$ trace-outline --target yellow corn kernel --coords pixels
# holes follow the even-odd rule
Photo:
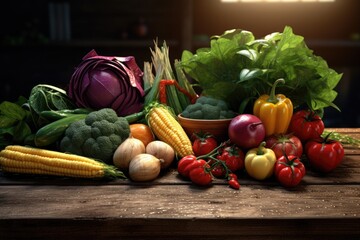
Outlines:
[[[184,130],[179,123],[169,111],[167,108],[162,105],[159,105],[154,107],[149,111],[148,116],[148,122],[154,133],[159,139],[169,144],[181,157],[194,154],[192,149],[192,145],[190,140]]]
[[[19,161],[3,157],[0,157],[0,164],[3,170],[7,172],[19,173],[36,174],[34,173],[41,174],[61,176],[75,177],[92,178],[103,177],[104,173],[103,169],[92,169],[88,168],[80,169],[74,169],[63,167],[55,166],[51,166],[44,164],[35,162]]]
[[[18,145],[10,145],[5,148],[5,150],[11,150],[24,153],[46,157],[53,158],[58,158],[62,159],[73,160],[81,162],[94,163],[100,165],[102,164],[89,158],[73,154],[64,153],[60,152],[43,149],[27,147]]]
[[[54,151],[13,145],[7,147],[0,152],[0,166],[3,171],[15,173],[41,174],[72,177],[93,178],[97,178],[110,177],[115,178],[119,177],[126,178],[124,174],[113,166],[108,165],[89,158],[72,154],[62,153]]]
[[[93,162],[81,162],[74,160],[47,157],[26,153],[4,149],[0,154],[0,156],[14,160],[19,161],[24,161],[45,164],[43,165],[58,167],[77,169],[86,169],[90,167],[90,166],[93,168],[100,169],[103,167],[99,164],[101,163]]]

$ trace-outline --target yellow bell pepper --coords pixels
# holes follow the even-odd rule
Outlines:
[[[290,99],[283,94],[279,94],[275,95],[275,88],[279,82],[285,83],[285,79],[279,79],[274,82],[271,90],[270,95],[264,94],[259,97],[254,104],[253,109],[253,114],[261,119],[265,127],[266,135],[267,137],[273,134],[277,134],[286,133],[292,117],[293,111],[293,105]]]
[[[252,177],[258,180],[263,180],[272,176],[274,169],[274,168],[276,161],[276,156],[273,150],[269,148],[265,148],[265,142],[262,142],[258,148],[253,148],[248,151],[245,156],[245,168],[248,174]]]

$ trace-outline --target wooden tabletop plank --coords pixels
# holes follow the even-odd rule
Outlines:
[[[346,155],[341,165],[329,174],[320,174],[307,168],[307,174],[299,186],[289,189],[282,188],[273,178],[262,181],[253,180],[245,174],[239,174],[240,190],[231,189],[224,180],[217,180],[209,187],[198,187],[180,177],[175,168],[162,173],[156,181],[145,183],[135,183],[128,180],[116,180],[110,181],[15,175],[0,174],[0,239],[26,239],[30,236],[34,239],[103,239],[107,238],[118,239],[132,239],[136,237],[142,239],[240,239],[290,238],[295,239],[357,239],[360,235],[360,151],[357,146],[345,145]],[[360,138],[360,129],[332,129],[353,137]]]
[[[119,239],[123,240],[130,239],[140,239],[144,240],[163,239],[181,240],[188,239],[195,239],[199,240],[206,239],[215,239],[230,240],[247,239],[251,240],[256,239],[293,239],[297,240],[312,239],[316,240],[323,239],[329,240],[348,239],[359,239],[360,234],[359,227],[359,220],[347,218],[313,218],[309,219],[295,218],[238,218],[234,219],[222,218],[204,218],[182,219],[175,218],[169,219],[155,218],[133,218],[129,219],[115,218],[97,219],[32,219],[0,220],[0,239],[29,239],[29,235],[33,239],[65,239],[69,240],[74,239]]]
[[[9,186],[0,190],[0,219],[25,219],[29,218],[36,219],[42,218],[46,219],[69,218],[83,219],[112,218],[180,218],[186,219],[201,218],[268,218],[276,217],[287,218],[359,218],[360,210],[360,185],[303,185],[295,189],[288,190],[278,186],[254,185],[243,185],[239,191],[220,185],[216,185],[206,188],[185,185],[143,186],[134,187],[125,185],[87,186],[80,187],[74,186],[42,186]]]

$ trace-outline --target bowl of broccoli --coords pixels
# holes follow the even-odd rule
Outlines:
[[[207,133],[211,134],[215,137],[220,140],[224,140],[228,138],[228,127],[231,121],[231,120],[238,114],[230,109],[225,101],[205,96],[200,96],[195,103],[187,106],[182,113],[178,115],[179,122],[184,129],[190,138],[197,133]]]

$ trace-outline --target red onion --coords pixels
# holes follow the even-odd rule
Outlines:
[[[265,128],[262,122],[259,118],[254,115],[250,114],[240,114],[231,120],[228,130],[228,134],[231,141],[240,147],[246,149],[258,147],[265,137]]]

